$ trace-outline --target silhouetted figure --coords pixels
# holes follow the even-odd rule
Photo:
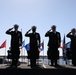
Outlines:
[[[32,26],[32,29],[31,29],[26,32],[25,36],[30,38],[30,45],[29,56],[30,62],[30,66],[36,66],[36,59],[39,59],[39,53],[38,49],[40,46],[40,34],[36,32],[36,26]],[[32,30],[32,33],[28,33],[31,31]]]
[[[18,27],[20,27],[16,24],[15,23],[14,27],[7,30],[6,33],[7,34],[11,35],[11,49],[10,53],[11,51],[12,62],[11,66],[16,66],[17,68],[17,65],[20,53],[19,46],[22,46],[22,34],[19,30],[18,32]],[[14,29],[14,31],[11,30]]]
[[[48,59],[51,60],[51,66],[53,66],[55,62],[56,67],[58,64],[57,65],[57,60],[59,57],[59,53],[58,49],[60,46],[61,42],[61,38],[60,33],[56,31],[56,26],[54,25],[50,28],[53,28],[48,31],[47,32],[45,35],[45,37],[49,37],[48,47],[47,56],[48,54]],[[49,31],[53,30],[52,31],[52,32]]]
[[[70,31],[72,32],[70,32],[65,36],[71,39],[71,45],[70,46],[72,54],[72,63],[75,67],[76,65],[76,29],[74,28]]]

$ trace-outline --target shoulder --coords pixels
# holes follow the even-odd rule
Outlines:
[[[18,33],[21,33],[21,31],[18,31]]]
[[[37,31],[36,34],[39,34]]]
[[[22,32],[20,31],[17,32],[20,34],[22,34]]]
[[[35,35],[39,37],[40,37],[40,34],[36,32],[36,34]]]
[[[40,33],[36,32],[36,35],[40,35]]]
[[[52,35],[53,33],[54,32],[49,32],[49,35]]]
[[[55,32],[58,34],[60,34],[60,32]]]

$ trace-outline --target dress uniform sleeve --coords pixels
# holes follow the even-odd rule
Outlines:
[[[22,33],[20,31],[20,39],[22,45]]]
[[[8,30],[7,29],[6,34],[12,35],[12,33],[13,31]]]
[[[40,34],[38,34],[39,36],[38,35],[39,42],[39,46],[40,48],[41,39]]]
[[[60,32],[57,32],[58,44],[58,49],[60,47],[61,43],[61,37]]]
[[[61,36],[59,32],[59,43],[61,43]]]
[[[45,37],[48,37],[50,32],[47,32],[45,35]]]
[[[70,33],[72,32],[69,32],[66,36],[66,37],[71,38],[71,34]]]
[[[31,33],[29,33],[24,35],[27,37],[30,37],[31,35]]]

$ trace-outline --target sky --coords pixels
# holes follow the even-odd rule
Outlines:
[[[76,0],[0,0],[0,46],[6,39],[6,56],[7,54],[7,50],[8,50],[10,46],[10,42],[11,36],[6,34],[5,33],[7,29],[8,31],[8,29],[13,27],[15,23],[16,24],[20,25],[19,26],[19,28],[20,32],[22,28],[23,41],[24,40],[25,40],[25,44],[29,43],[29,38],[24,36],[27,30],[29,30],[34,24],[37,28],[37,32],[40,33],[41,39],[41,43],[44,39],[44,52],[43,51],[39,54],[42,55],[43,55],[43,52],[45,56],[46,54],[47,56],[47,47],[48,49],[47,45],[49,38],[44,36],[46,32],[50,29],[52,25],[56,25],[57,27],[57,32],[58,30],[61,34],[61,40],[63,40],[64,34],[66,35],[67,33],[71,31],[71,29],[76,27]],[[3,49],[0,49],[0,55],[5,55],[5,48],[1,48]],[[27,53],[25,49],[23,47],[23,50],[21,50],[21,55],[27,55]],[[70,41],[70,39],[66,37],[66,43]],[[60,56],[62,56],[62,49],[59,49],[60,52]]]

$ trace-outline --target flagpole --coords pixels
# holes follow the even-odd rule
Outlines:
[[[43,51],[43,64],[44,62],[44,49]]]
[[[67,61],[67,55],[66,58],[66,64],[68,64]],[[66,43],[65,45],[65,51],[66,49]]]
[[[67,63],[66,52],[66,46],[65,42],[66,44],[65,39],[65,35],[64,33],[63,44],[63,58],[65,62],[66,65]]]
[[[65,41],[65,54],[66,60],[65,61],[67,65],[67,61],[66,50],[66,38]],[[64,34],[64,36],[65,36],[65,35]]]
[[[25,61],[25,47],[24,49],[24,63]],[[25,43],[25,40],[24,41]]]
[[[44,49],[43,51],[43,64],[44,62]],[[44,41],[43,39],[43,43],[44,45]]]
[[[23,48],[24,52],[24,56],[23,54],[24,58],[24,63],[25,61],[25,50]]]
[[[45,67],[44,62],[44,49],[43,52],[43,67]],[[43,41],[43,50],[44,48],[44,39]]]
[[[5,60],[6,58],[6,45],[5,47]],[[6,43],[6,40],[5,41]]]

